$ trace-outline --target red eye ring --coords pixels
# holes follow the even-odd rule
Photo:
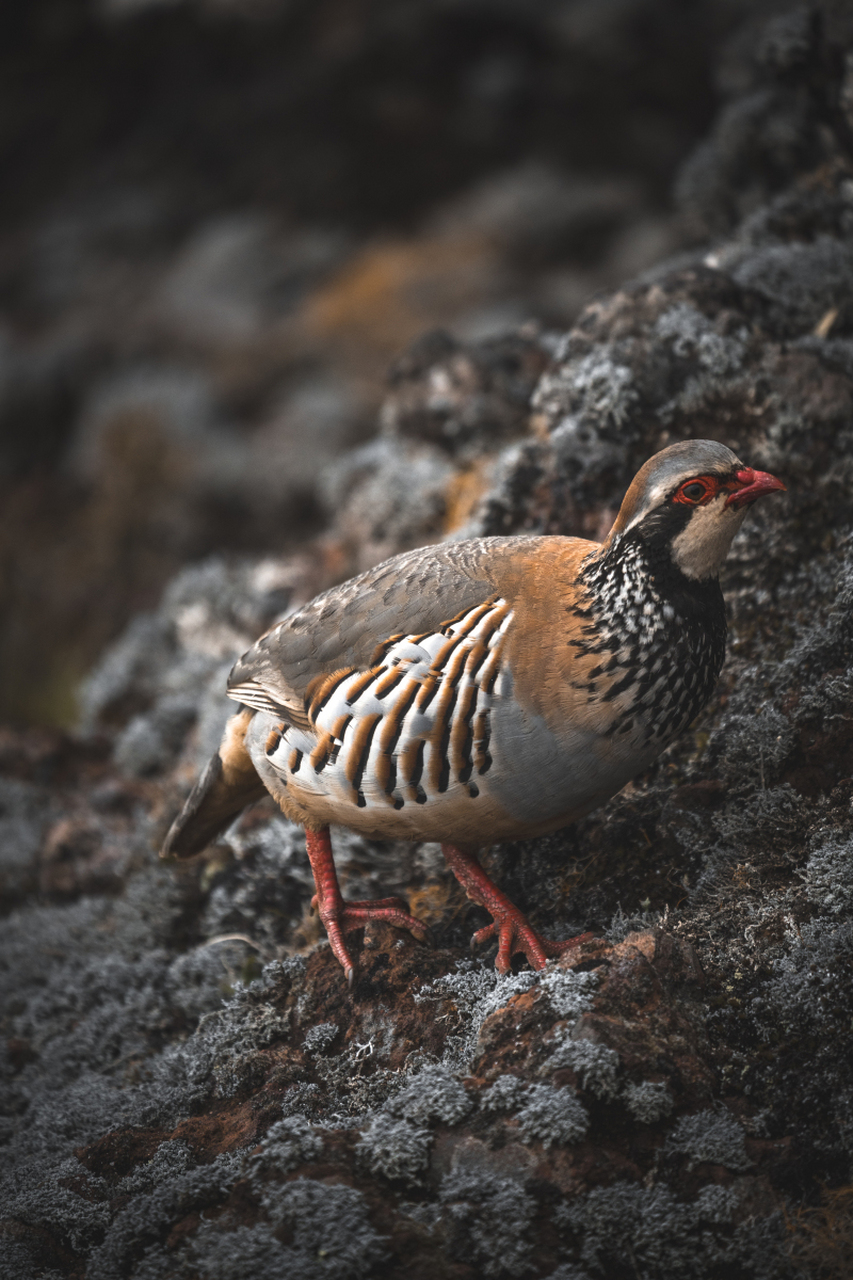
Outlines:
[[[684,482],[678,489],[673,497],[673,502],[696,506],[705,504],[717,494],[718,482],[712,477],[696,477]]]

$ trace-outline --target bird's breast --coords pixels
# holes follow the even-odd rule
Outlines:
[[[639,770],[697,714],[713,693],[725,653],[725,621],[721,598],[713,594],[704,608],[684,612],[657,592],[651,578],[638,574],[633,578],[623,575],[604,589],[582,594],[566,612],[561,644],[555,647],[556,662],[538,678],[536,689],[551,723],[584,727],[604,741],[603,749],[613,758],[629,762],[634,756]]]

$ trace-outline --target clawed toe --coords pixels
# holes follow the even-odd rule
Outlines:
[[[498,937],[498,951],[494,965],[502,975],[509,973],[513,956],[520,953],[525,956],[532,968],[540,970],[546,966],[547,959],[557,957],[591,939],[594,935],[589,931],[566,940],[552,941],[541,937],[519,912],[519,917],[496,918],[492,923],[475,932],[471,939],[471,949],[494,938]]]
[[[435,944],[428,925],[409,914],[407,903],[401,897],[393,896],[380,899],[345,902],[341,895],[333,860],[328,827],[318,831],[306,829],[306,848],[315,882],[316,891],[311,900],[311,907],[316,908],[327,935],[332,952],[342,967],[349,987],[353,986],[356,966],[346,947],[345,935],[371,921],[378,920],[409,932],[419,941]]]
[[[409,932],[419,941],[434,941],[428,925],[409,914],[406,904],[399,898],[387,898],[388,899],[358,901],[345,903],[340,916],[340,927],[344,933],[352,931],[370,921],[378,920]]]
[[[591,937],[589,932],[562,942],[552,942],[541,937],[532,927],[522,912],[492,883],[473,853],[457,846],[445,843],[442,847],[445,858],[471,901],[486,909],[492,917],[492,923],[475,932],[471,940],[471,949],[497,936],[498,948],[495,965],[501,974],[510,973],[512,957],[522,952],[532,967],[538,970],[544,969],[548,958],[560,955]]]
[[[591,931],[590,930],[566,940],[552,942],[547,940],[542,939],[547,955],[556,957],[561,955],[568,951],[576,948],[590,940],[596,935]]]
[[[494,922],[476,931],[472,936],[470,940],[470,946],[472,951],[478,946],[495,937],[498,933],[498,925]]]
[[[434,945],[433,935],[428,925],[409,914],[402,899],[392,898],[341,903],[339,907],[330,909],[319,903],[315,894],[311,905],[317,907],[333,953],[343,968],[350,990],[353,985],[356,966],[347,949],[344,939],[346,934],[372,921],[380,921],[410,932],[419,942]]]

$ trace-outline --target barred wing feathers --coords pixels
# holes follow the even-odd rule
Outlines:
[[[466,612],[495,598],[495,584],[490,570],[526,538],[488,538],[421,548],[399,555],[324,593],[271,629],[237,662],[228,680],[228,696],[255,710],[271,712],[296,727],[308,729],[314,717],[308,713],[318,697],[331,692],[327,687],[330,678],[375,669],[389,647],[406,639],[436,634]]]

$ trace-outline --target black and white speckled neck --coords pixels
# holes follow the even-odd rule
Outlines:
[[[711,697],[725,656],[726,626],[722,593],[717,578],[698,582],[687,579],[673,564],[665,549],[649,547],[638,529],[612,542],[605,555],[589,557],[582,568],[578,585],[587,588],[590,604],[573,612],[583,620],[581,639],[572,642],[580,654],[600,654],[603,660],[590,674],[586,686],[589,700],[621,704],[607,732],[611,735],[631,733],[644,746],[654,744],[658,749],[683,729]]]

